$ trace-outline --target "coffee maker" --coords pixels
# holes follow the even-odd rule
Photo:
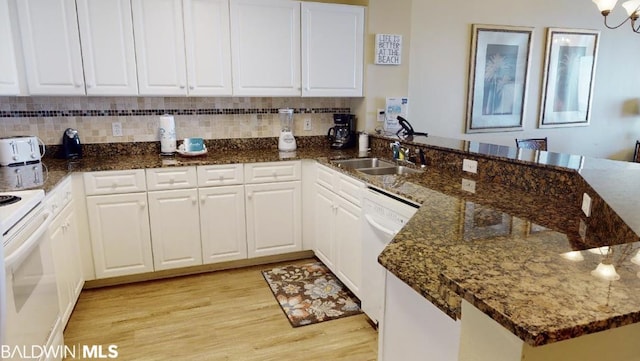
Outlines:
[[[329,128],[327,136],[330,143],[331,148],[336,149],[344,149],[353,147],[356,143],[355,115],[351,114],[333,114],[334,122],[334,127]]]
[[[59,157],[65,159],[69,159],[82,158],[82,148],[78,132],[76,129],[68,128],[64,132],[62,138],[62,146],[60,149]]]

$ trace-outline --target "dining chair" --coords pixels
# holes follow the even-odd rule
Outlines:
[[[547,137],[543,137],[545,138],[539,138],[517,139],[516,137],[516,142],[517,148],[530,149],[547,151]]]
[[[635,149],[633,158],[633,162],[635,162],[640,163],[640,140],[636,141]]]

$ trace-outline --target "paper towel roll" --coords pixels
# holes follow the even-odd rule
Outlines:
[[[161,153],[174,153],[176,150],[176,140],[175,121],[173,116],[166,114],[160,117],[160,124],[159,128],[161,147]]]
[[[359,146],[359,152],[367,152],[369,149],[369,138],[367,133],[361,132],[363,133],[359,133],[359,138],[358,142]]]

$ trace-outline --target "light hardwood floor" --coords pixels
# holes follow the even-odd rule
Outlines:
[[[291,327],[259,271],[278,265],[272,264],[218,272],[83,291],[64,334],[66,345],[104,345],[103,349],[112,344],[118,345],[118,360],[287,360],[351,360],[356,361],[377,360],[377,332],[369,325],[364,314],[296,328]],[[311,259],[295,262],[300,263],[315,261]]]

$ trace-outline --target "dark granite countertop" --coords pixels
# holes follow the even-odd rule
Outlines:
[[[275,161],[309,159],[346,158],[357,157],[357,152],[353,150],[332,150],[327,147],[311,147],[307,149],[300,149],[295,152],[282,153],[272,149],[256,149],[252,150],[211,152],[205,155],[194,157],[188,157],[179,155],[167,156],[162,156],[158,154],[126,154],[118,155],[110,154],[103,156],[95,156],[74,160],[69,160],[49,158],[43,160],[46,175],[44,183],[41,187],[46,192],[50,191],[68,175],[73,172],[85,172],[153,168],[241,163],[268,162]],[[0,191],[8,191],[13,190],[0,178]]]
[[[559,184],[546,183],[530,192],[497,182],[500,177],[489,178],[471,177],[476,183],[475,192],[461,190],[461,181],[469,175],[451,171],[441,164],[427,167],[423,173],[399,176],[371,176],[360,172],[334,168],[370,184],[421,204],[421,208],[379,257],[381,264],[451,317],[459,317],[462,297],[531,345],[541,345],[640,321],[640,265],[640,257],[632,260],[640,248],[640,195],[635,181],[640,175],[640,165],[545,152],[519,151],[509,147],[490,146],[429,136],[427,140],[405,143],[468,156],[474,155],[499,160],[510,172],[516,164],[534,177],[537,171],[551,169],[558,172]],[[91,156],[75,162],[47,158],[48,177],[43,187],[48,192],[70,172],[77,172],[274,161],[293,159],[314,159],[331,166],[331,159],[357,157],[356,151],[333,151],[324,146],[298,148],[294,156],[281,154],[276,149],[233,150],[225,149],[199,157],[162,157],[156,154]],[[574,176],[584,179],[620,217],[622,223],[612,223],[619,228],[629,227],[633,232],[619,232],[621,238],[609,244],[598,227],[598,218],[585,218],[574,195],[562,196],[566,184],[578,189]],[[618,281],[604,281],[593,276],[592,272],[600,262],[614,264],[620,277]],[[386,157],[389,137],[371,137],[373,153]]]
[[[599,223],[606,223],[596,214],[588,218],[580,211],[581,193],[575,201],[522,191],[474,178],[477,190],[473,194],[461,190],[461,180],[469,175],[434,175],[430,172],[405,178],[402,186],[384,187],[391,191],[413,190],[416,194],[408,197],[421,202],[421,208],[380,255],[379,262],[406,283],[452,317],[459,318],[461,297],[465,299],[530,345],[537,346],[638,322],[640,317],[640,190],[637,185],[640,178],[640,164],[545,152],[524,150],[430,137],[426,140],[410,143],[444,148],[467,156],[475,154],[525,166],[532,170],[531,177],[542,167],[556,169],[570,177],[581,177],[614,212],[613,228],[628,228],[627,232],[600,232]],[[614,265],[620,278],[616,280],[603,280],[592,273],[600,263]],[[560,194],[554,188],[563,184],[546,184],[548,194]]]

